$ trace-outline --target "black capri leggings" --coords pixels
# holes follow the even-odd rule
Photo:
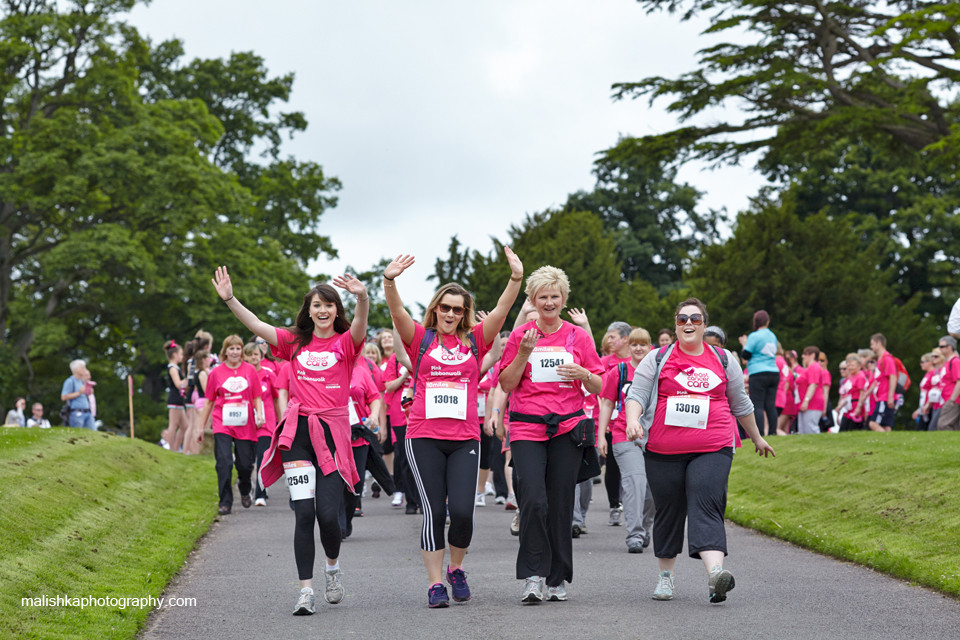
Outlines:
[[[445,548],[444,534],[446,515],[449,508],[450,525],[447,537],[451,546],[466,548],[470,546],[474,525],[475,497],[480,455],[478,440],[453,441],[428,438],[407,438],[405,442],[407,457],[415,483],[419,492],[423,513],[421,548],[426,551],[435,551]]]
[[[299,416],[296,435],[289,451],[279,451],[282,462],[305,460],[311,461],[317,469],[315,500],[304,499],[293,501],[296,520],[294,539],[294,553],[300,580],[312,579],[315,555],[314,520],[319,524],[321,544],[327,557],[333,559],[339,558],[342,534],[339,519],[345,484],[339,472],[335,470],[325,476],[320,473],[316,455],[309,437],[309,429],[306,416]],[[327,446],[333,454],[336,450],[328,425],[321,421]]]
[[[749,395],[755,409],[755,417],[760,435],[776,435],[776,428],[778,415],[775,403],[780,374],[776,372],[764,372],[749,375]],[[767,417],[768,433],[764,434],[764,413]]]
[[[659,558],[675,558],[682,551],[685,521],[687,522],[689,538],[688,547],[690,557],[699,559],[701,551],[717,550],[727,554],[724,520],[729,472],[732,464],[733,452],[730,446],[714,452],[667,455],[647,451],[644,455],[646,473],[655,504],[653,535],[655,556]]]

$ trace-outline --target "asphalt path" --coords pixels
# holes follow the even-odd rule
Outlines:
[[[427,608],[427,581],[418,546],[421,516],[405,514],[384,497],[363,499],[364,517],[355,519],[353,536],[344,542],[340,558],[346,596],[340,605],[328,605],[323,599],[322,552],[317,535],[317,613],[312,616],[292,616],[299,589],[292,547],[294,513],[288,509],[286,490],[282,482],[271,487],[269,506],[242,509],[237,498],[233,514],[218,519],[165,593],[167,597],[196,598],[196,607],[156,609],[141,636],[144,640],[264,638],[463,638],[599,638],[878,639],[960,639],[960,602],[850,563],[839,562],[727,523],[729,555],[724,565],[736,577],[736,587],[722,604],[709,604],[706,573],[701,562],[684,556],[677,560],[675,600],[663,602],[650,599],[658,575],[654,553],[627,554],[623,527],[608,527],[605,494],[597,490],[587,518],[588,533],[574,541],[574,582],[567,587],[569,601],[521,605],[522,582],[514,579],[517,539],[508,533],[512,514],[488,497],[488,506],[477,508],[473,544],[464,563],[473,597],[469,602],[442,609]]]

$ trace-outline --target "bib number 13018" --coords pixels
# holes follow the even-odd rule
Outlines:
[[[443,382],[427,382],[425,390],[425,415],[426,419],[441,418],[451,418],[465,421],[467,417],[467,383],[441,381]]]

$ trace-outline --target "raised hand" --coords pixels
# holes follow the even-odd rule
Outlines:
[[[476,321],[478,324],[481,323],[487,318],[488,314],[486,311],[481,310],[477,310],[475,316],[476,314]]]
[[[347,291],[353,294],[359,298],[364,298],[366,293],[366,287],[359,279],[349,274],[343,274],[345,275],[336,277],[331,281],[334,285]]]
[[[526,357],[529,357],[537,343],[538,339],[538,333],[537,329],[528,329],[524,334],[518,346],[518,352]]]
[[[232,284],[226,266],[219,266],[211,280],[212,284],[214,285],[219,296],[223,300],[227,300],[233,297],[233,293]]]
[[[570,317],[572,322],[578,326],[583,327],[589,324],[588,318],[586,313],[584,309],[571,308],[568,310],[568,314]]]
[[[383,274],[387,279],[393,279],[400,275],[408,268],[414,264],[415,260],[414,256],[411,255],[401,254],[386,267]]]
[[[512,278],[522,278],[523,274],[523,264],[519,258],[509,246],[504,246],[504,253],[511,269]]]

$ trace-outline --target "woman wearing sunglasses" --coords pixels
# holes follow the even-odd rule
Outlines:
[[[584,390],[595,395],[601,390],[603,368],[592,337],[582,328],[563,320],[561,314],[569,295],[569,281],[563,270],[545,265],[529,276],[525,290],[537,313],[537,318],[517,327],[508,338],[500,364],[499,382],[503,392],[510,394],[510,443],[516,475],[521,491],[520,545],[515,576],[525,581],[521,602],[537,603],[543,600],[567,600],[564,581],[570,582],[573,576],[572,531],[575,488],[584,454],[574,437],[577,433],[595,435],[594,423],[584,416]]]
[[[414,263],[414,256],[400,255],[385,268],[384,275],[385,296],[398,335],[410,360],[415,392],[408,418],[405,444],[408,462],[418,489],[423,512],[421,549],[428,576],[428,607],[435,608],[449,606],[449,597],[441,577],[445,550],[444,533],[446,517],[449,509],[450,526],[447,536],[450,548],[450,558],[446,573],[455,602],[465,602],[471,598],[462,564],[473,533],[474,506],[480,457],[480,426],[477,413],[477,400],[482,360],[491,347],[519,292],[523,274],[522,262],[508,246],[503,250],[512,274],[495,308],[476,325],[472,295],[457,283],[447,283],[437,290],[427,307],[422,324],[415,322],[404,307],[394,280]]]
[[[644,456],[647,476],[656,506],[653,530],[654,552],[658,559],[660,571],[653,599],[672,600],[674,588],[674,564],[682,548],[685,520],[689,534],[688,549],[690,557],[702,559],[707,571],[710,602],[722,602],[735,584],[734,576],[722,566],[727,551],[724,521],[728,478],[735,448],[741,445],[736,425],[738,420],[761,456],[775,455],[772,448],[759,433],[752,403],[744,390],[742,369],[730,353],[704,344],[703,337],[708,318],[705,306],[696,297],[679,304],[676,314],[677,343],[649,354],[638,366],[625,403],[627,437],[633,440],[647,438]]]

